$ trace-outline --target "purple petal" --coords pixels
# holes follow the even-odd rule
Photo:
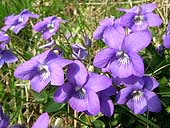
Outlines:
[[[134,53],[130,52],[129,55],[131,59],[133,68],[133,75],[139,76],[139,77],[143,76],[144,72],[144,66],[143,59],[136,53]]]
[[[112,80],[109,78],[103,75],[101,75],[94,73],[89,73],[89,77],[87,78],[89,78],[87,82],[84,87],[92,90],[96,92],[101,91],[111,86],[112,84]]]
[[[165,35],[163,38],[163,46],[166,48],[170,48],[170,35]]]
[[[127,27],[131,27],[133,23],[134,18],[136,14],[134,13],[128,13],[124,14],[123,16],[121,16],[120,20],[120,24],[123,26]]]
[[[42,35],[43,39],[48,40],[49,39],[55,34],[57,30],[55,28],[52,32],[49,30],[44,31]]]
[[[114,106],[112,102],[113,101],[108,98],[103,97],[103,98],[100,99],[100,105],[101,107],[100,108],[102,113],[106,116],[111,117],[113,114],[114,110]]]
[[[134,52],[138,52],[142,49],[147,47],[150,43],[151,39],[151,33],[148,31],[139,31],[141,32],[137,32],[130,34],[126,37],[125,36],[125,40],[123,44],[123,49],[128,52],[129,51]]]
[[[61,57],[58,57],[54,59],[49,62],[50,63],[56,63],[62,67],[62,68],[72,63],[74,61],[66,59],[65,59]]]
[[[168,23],[167,30],[169,33],[170,29],[170,23]]]
[[[15,69],[14,76],[17,78],[25,80],[31,80],[34,75],[38,72],[38,68],[37,68],[39,64],[36,60],[31,60],[27,61],[20,65]]]
[[[7,26],[3,26],[1,29],[2,31],[7,32],[7,30],[12,26],[9,25],[5,25]]]
[[[85,67],[80,61],[76,60],[71,64],[69,65],[67,73],[67,78],[69,82],[75,85],[82,86],[83,86],[87,79],[88,74],[86,69]]]
[[[97,53],[94,59],[93,64],[95,66],[99,68],[103,68],[107,66],[108,62],[110,61],[113,56],[114,58],[114,56],[116,52],[116,50],[111,48],[106,48]]]
[[[125,35],[120,33],[117,31],[116,30],[114,27],[107,27],[107,30],[106,28],[103,34],[103,37],[104,43],[110,47],[111,48],[113,48],[119,50],[120,49],[124,39]]]
[[[158,87],[159,85],[159,84],[154,77],[149,76],[145,76],[143,77],[145,84],[144,88],[145,88],[151,91]]]
[[[69,103],[70,105],[73,109],[74,110],[78,112],[80,112],[84,111],[88,109],[88,98],[87,94],[85,94],[85,98],[83,99],[79,99],[81,98],[77,97],[77,94],[75,94],[69,99]]]
[[[3,32],[0,31],[0,42],[8,41],[9,43],[9,36]]]
[[[148,3],[150,4],[144,4],[140,6],[142,10],[142,14],[149,12],[151,12],[157,8],[157,5],[153,3]]]
[[[87,108],[88,106],[88,112],[92,114],[93,115],[97,115],[100,111],[100,104],[98,96],[95,92],[89,89],[87,90],[88,98],[88,103]]]
[[[122,8],[118,8],[119,11],[130,13],[137,13],[135,14],[139,13],[140,8],[138,6],[134,6],[134,7],[130,9]]]
[[[115,61],[114,59],[110,65],[110,69],[112,73],[113,77],[117,77],[124,78],[132,75],[134,71],[133,65],[131,61],[130,61],[126,64],[120,63],[118,59],[115,59]]]
[[[104,96],[102,95],[109,97],[116,94],[116,91],[114,87],[112,86],[111,86],[106,89],[96,93],[99,95],[101,95]]]
[[[103,33],[106,27],[104,26],[98,26],[96,30],[95,30],[93,34],[93,38],[96,40],[102,39],[103,37]]]
[[[11,15],[6,17],[5,18],[5,25],[12,27],[11,25],[15,25],[18,21],[18,19],[19,15]]]
[[[5,50],[3,53],[2,59],[3,59],[5,63],[12,63],[17,61],[18,60],[16,56],[11,52],[9,50]]]
[[[4,62],[4,60],[2,59],[0,59],[0,68],[3,66]]]
[[[161,104],[161,103],[158,97],[155,93],[150,91],[146,91],[144,94],[147,100],[148,108],[149,111],[154,112],[160,112],[162,107]]]
[[[145,16],[146,19],[148,24],[149,24],[150,27],[160,26],[162,24],[162,20],[159,16],[154,13],[146,13]]]
[[[100,21],[99,24],[102,26],[112,26],[114,24],[115,18],[113,17],[109,18],[106,18]]]
[[[147,30],[149,26],[147,21],[140,21],[142,22],[138,24],[138,23],[133,25],[131,28],[132,31],[135,32],[142,31],[143,30]]]
[[[36,32],[40,32],[46,28],[48,23],[45,21],[41,21],[37,23],[33,26],[33,30],[38,31]]]
[[[34,124],[33,124],[32,128],[48,128],[49,120],[49,116],[47,112],[46,112],[42,114],[41,114]]]
[[[28,18],[24,19],[25,20],[21,23],[16,25],[13,30],[15,34],[18,34],[21,29],[24,28],[25,28],[26,25],[28,21]]]
[[[39,93],[47,86],[50,81],[50,78],[44,79],[42,78],[40,74],[38,74],[32,78],[30,82],[31,84],[31,88],[35,91]]]
[[[39,61],[38,62],[43,63],[45,62],[45,60],[49,60],[49,59],[51,56],[48,56],[50,52],[50,49],[49,49],[40,54],[39,54],[31,58],[31,60]],[[50,54],[50,55],[52,55]],[[48,57],[47,56],[48,56]]]
[[[129,108],[129,110],[130,108],[132,112],[136,114],[143,114],[147,109],[147,101],[145,97],[143,96],[138,99],[133,99],[133,98],[128,100],[127,105]]]
[[[58,87],[58,88],[54,94],[54,101],[60,103],[62,103],[66,101],[70,96],[73,92],[73,86],[71,84],[67,83],[63,84],[62,86]]]
[[[121,89],[116,98],[117,99],[117,103],[120,104],[125,104],[128,100],[130,97],[133,90],[134,89],[130,87],[126,87],[126,88]]]
[[[61,66],[56,63],[51,63],[47,66],[49,66],[51,81],[51,84],[54,85],[60,85],[64,84],[64,72]]]
[[[24,9],[20,14],[21,16],[26,17],[38,18],[39,16],[40,15],[34,14],[28,10],[26,9]]]

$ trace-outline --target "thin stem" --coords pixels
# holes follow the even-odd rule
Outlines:
[[[170,66],[170,64],[166,64],[168,65],[165,65],[159,68],[149,75],[152,75],[165,68],[169,66]]]

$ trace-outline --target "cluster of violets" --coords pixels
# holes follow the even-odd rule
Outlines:
[[[96,115],[100,112],[109,117],[113,115],[114,109],[113,103],[110,97],[115,95],[117,104],[126,104],[131,111],[136,114],[142,114],[147,111],[154,112],[159,112],[161,109],[161,104],[159,98],[153,90],[159,86],[159,84],[154,77],[144,74],[144,65],[142,57],[138,53],[150,44],[152,36],[150,31],[150,27],[160,26],[162,22],[161,18],[153,12],[157,7],[156,4],[151,3],[149,4],[144,4],[140,6],[135,6],[130,9],[126,9],[120,8],[119,10],[126,13],[116,20],[114,17],[103,19],[105,20],[100,21],[99,25],[93,34],[93,38],[96,40],[101,40],[105,43],[106,47],[97,53],[94,58],[93,65],[98,68],[100,68],[103,72],[108,74],[107,76],[88,71],[82,62],[88,55],[86,48],[90,47],[91,42],[89,38],[85,36],[85,46],[77,44],[72,44],[73,57],[75,60],[64,59],[61,52],[55,52],[61,49],[55,48],[51,49],[51,46],[56,44],[52,37],[58,30],[60,23],[64,23],[67,21],[53,16],[51,16],[44,18],[33,26],[33,30],[41,33],[44,40],[48,42],[40,48],[48,48],[44,52],[30,59],[17,67],[14,73],[14,77],[24,80],[29,80],[31,87],[35,92],[40,93],[49,83],[53,86],[57,86],[57,90],[54,94],[54,101],[58,103],[68,102],[72,109],[78,112],[83,112],[89,115]],[[2,67],[4,63],[11,63],[17,61],[17,57],[9,50],[7,50],[6,46],[10,41],[9,37],[6,33],[9,29],[17,34],[25,27],[30,17],[31,18],[38,18],[39,16],[30,12],[27,10],[23,10],[19,15],[11,15],[5,18],[5,25],[1,28],[0,35],[0,67]],[[43,113],[37,120],[31,128],[48,128],[49,118],[48,113]],[[170,48],[170,25],[169,23],[166,32],[163,36],[163,46],[166,48]],[[0,121],[0,125],[4,125],[3,118]],[[66,68],[66,75],[64,72],[64,68]],[[6,117],[7,116],[3,116],[5,121]]]

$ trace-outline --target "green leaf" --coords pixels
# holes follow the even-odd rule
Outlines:
[[[44,103],[47,103],[48,95],[46,91],[44,90],[40,93],[34,93],[34,97],[36,101]]]
[[[54,112],[56,112],[62,109],[66,104],[67,103],[64,103],[60,104],[62,103],[57,103],[52,100],[54,99],[50,99],[47,103],[45,109],[45,111],[49,113]]]
[[[94,127],[97,128],[105,128],[105,126],[104,122],[100,120],[95,120],[97,121],[93,122]]]

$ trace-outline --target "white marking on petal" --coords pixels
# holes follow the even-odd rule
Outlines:
[[[143,92],[139,90],[136,90],[132,92],[132,96],[134,101],[139,101],[143,95]]]
[[[84,99],[86,94],[86,90],[82,88],[77,86],[75,89],[76,93],[77,91],[78,98],[83,99]]]
[[[140,15],[137,15],[134,17],[134,21],[136,25],[142,25],[144,21],[144,16]]]
[[[43,64],[40,64],[38,68],[39,71],[41,75],[42,80],[45,80],[49,78],[50,74],[49,70],[47,65]]]
[[[47,29],[48,28],[50,33],[54,32],[55,31],[54,27],[54,23],[50,23],[47,25]]]
[[[19,24],[20,23],[24,21],[24,18],[20,15],[18,19]]]
[[[128,64],[130,60],[128,55],[122,51],[118,51],[116,54],[116,57],[118,57],[118,61],[120,65],[124,64],[122,65],[127,65]]]

